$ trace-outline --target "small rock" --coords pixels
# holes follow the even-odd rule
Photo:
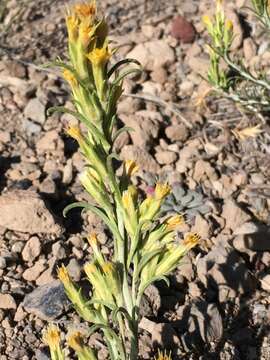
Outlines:
[[[52,252],[53,256],[57,259],[62,259],[66,257],[66,252],[64,247],[63,247],[61,242],[59,241],[54,244],[53,244],[52,248]]]
[[[35,99],[30,99],[24,110],[24,115],[28,118],[39,124],[43,125],[44,124],[46,119],[45,112],[45,106],[40,102],[38,98],[33,98]]]
[[[151,77],[154,82],[162,85],[167,81],[168,75],[166,70],[162,67],[156,67],[151,73]]]
[[[197,214],[195,219],[195,223],[192,229],[192,231],[197,233],[204,239],[209,239],[211,236],[211,227],[207,221],[199,214]]]
[[[7,262],[5,257],[1,256],[0,257],[0,269],[5,269],[7,265]]]
[[[46,268],[46,261],[42,259],[38,261],[32,267],[24,271],[24,272],[22,275],[23,278],[27,281],[35,281]]]
[[[63,229],[56,223],[54,218],[39,195],[33,191],[27,190],[17,190],[8,192],[0,196],[0,206],[1,210],[0,227],[15,231],[26,232],[31,234],[42,233],[60,235]]]
[[[0,292],[0,309],[16,309],[17,307],[16,303],[14,299],[11,295],[7,294],[1,294]]]
[[[168,138],[169,139],[173,142],[175,141],[179,141],[183,142],[187,139],[188,135],[188,131],[186,127],[182,124],[177,124],[179,125],[173,125],[169,126],[165,129],[165,133]]]
[[[184,43],[192,43],[195,39],[196,34],[195,29],[191,22],[187,21],[186,17],[181,16],[177,16],[172,22],[172,26],[171,31],[172,36],[180,40]]]
[[[173,49],[163,40],[156,40],[136,45],[132,51],[127,54],[127,57],[135,59],[140,62],[143,67],[147,70],[152,70],[157,67],[164,67],[174,63],[175,57]]]
[[[268,274],[264,276],[260,279],[261,286],[263,290],[270,292],[270,274]]]
[[[24,131],[25,131],[28,136],[36,135],[40,133],[42,129],[42,128],[39,124],[35,124],[35,123],[25,118],[24,120],[23,118],[22,127]]]
[[[26,316],[27,314],[24,312],[21,304],[19,304],[19,305],[14,316],[14,320],[15,322],[19,322],[23,320]]]
[[[57,147],[57,143],[59,142],[59,136],[57,131],[56,130],[52,130],[47,132],[46,132],[41,139],[38,140],[36,144],[36,148],[38,153],[41,154],[45,152],[51,151],[55,151]]]
[[[63,174],[63,180],[62,178],[63,183],[67,185],[71,183],[73,178],[73,168],[72,159],[68,159],[65,166],[64,165]]]
[[[41,286],[37,288],[31,293],[26,295],[24,299],[22,304],[24,308],[27,312],[35,315],[44,320],[49,321],[53,320],[62,314],[65,310],[65,308],[70,304],[66,296],[63,285],[60,281],[57,280],[49,284]]]
[[[210,66],[209,59],[205,58],[201,56],[197,56],[195,57],[191,57],[187,59],[188,66],[189,66],[191,70],[200,75],[204,77],[206,77]]]
[[[36,236],[32,236],[27,242],[22,252],[22,257],[24,261],[31,261],[31,262],[40,255],[41,251],[41,244],[39,238]]]
[[[177,159],[177,154],[175,152],[167,151],[164,151],[156,153],[155,157],[159,164],[164,165],[168,165],[174,163]]]
[[[57,194],[57,188],[55,183],[52,178],[48,176],[42,181],[39,187],[39,192],[43,194],[51,195],[52,196]]]
[[[234,200],[230,199],[229,199],[225,201],[225,202],[221,216],[225,219],[226,223],[226,227],[232,230],[233,231],[237,230],[239,227],[250,220],[250,215],[248,214],[243,210],[241,208]]]
[[[69,273],[72,278],[75,282],[78,282],[80,280],[81,276],[81,267],[79,263],[76,259],[71,259],[67,267]]]

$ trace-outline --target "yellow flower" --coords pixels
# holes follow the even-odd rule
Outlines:
[[[65,80],[69,83],[72,88],[74,88],[78,86],[78,82],[76,78],[72,72],[66,69],[63,72],[63,76]]]
[[[221,9],[223,3],[223,0],[216,0],[216,7],[218,13],[219,11],[220,13]]]
[[[106,262],[102,267],[103,272],[108,275],[111,275],[113,272],[115,268],[114,267],[113,263],[109,262]]]
[[[94,66],[102,66],[106,64],[109,60],[111,56],[111,54],[107,47],[108,46],[105,46],[101,48],[95,48],[90,52],[88,53],[87,57],[91,62]]]
[[[165,225],[166,223],[166,228],[169,230],[173,230],[179,226],[183,225],[184,223],[184,217],[181,215],[178,214],[166,219]]]
[[[156,360],[172,360],[171,356],[171,352],[170,351],[168,355],[166,352],[167,351],[162,351],[158,350],[158,356],[153,359]]]
[[[232,31],[233,29],[233,24],[231,20],[226,20],[225,25],[225,29],[228,31]]]
[[[126,160],[124,164],[125,169],[125,173],[130,177],[136,173],[139,169],[139,167],[136,163],[135,161],[131,160]]]
[[[67,134],[79,142],[80,141],[83,139],[80,129],[78,126],[70,126],[66,131]]]
[[[91,235],[87,237],[87,239],[90,245],[92,246],[96,246],[98,243],[98,241],[97,234],[93,232],[94,233],[89,234]]]
[[[68,337],[67,343],[68,341],[68,346],[70,347],[77,352],[79,352],[83,350],[83,346],[84,346],[83,342],[83,338],[81,333],[78,331],[77,331],[73,333]]]
[[[72,42],[76,41],[76,40],[78,36],[78,28],[79,22],[76,16],[72,15],[67,15],[66,18],[66,24],[68,32],[69,38],[70,41]]]
[[[85,50],[87,48],[93,35],[94,31],[94,27],[88,24],[82,23],[81,24],[79,28],[79,37],[82,44]]]
[[[207,15],[203,15],[202,18],[203,23],[204,23],[207,28],[211,28],[212,27],[212,23],[210,17]]]
[[[95,1],[90,2],[92,3],[84,3],[76,4],[73,9],[74,9],[74,13],[78,16],[78,18],[82,21],[92,18],[96,15],[96,6]]]
[[[167,184],[165,184],[157,183],[155,189],[155,197],[157,200],[161,200],[165,198],[171,191],[171,187]]]
[[[191,233],[187,234],[183,242],[183,244],[189,248],[191,248],[195,246],[201,241],[201,237],[196,233]]]
[[[89,277],[97,271],[97,267],[92,263],[88,263],[84,265],[84,269],[86,273]]]
[[[60,280],[63,284],[66,288],[67,287],[71,284],[71,280],[67,269],[62,263],[62,265],[59,269],[58,267],[58,276]]]
[[[125,209],[129,209],[133,204],[132,196],[131,195],[129,191],[125,191],[122,196],[122,199],[123,205]]]
[[[46,332],[44,333],[43,338],[44,343],[48,345],[52,351],[56,351],[58,348],[60,344],[60,332],[58,328],[54,325],[49,325]]]

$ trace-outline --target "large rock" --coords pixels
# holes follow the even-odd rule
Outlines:
[[[129,58],[137,59],[146,70],[152,70],[157,67],[161,67],[166,66],[171,64],[175,61],[175,57],[173,49],[165,42],[162,40],[156,40],[144,43],[136,45],[132,51],[127,54],[128,59]]]
[[[0,196],[0,207],[1,211],[0,222],[0,228],[3,228],[15,231],[23,232],[32,234],[41,233],[60,235],[62,231],[61,225],[57,224],[54,217],[40,196],[36,192],[25,190],[18,190],[6,193]]]
[[[69,300],[67,298],[65,294],[64,288],[62,284],[59,280],[56,280],[51,283],[41,286],[37,288],[31,293],[26,295],[22,304],[24,308],[27,312],[35,315],[44,320],[49,321],[53,320],[59,316],[64,312],[66,308],[69,304]]]

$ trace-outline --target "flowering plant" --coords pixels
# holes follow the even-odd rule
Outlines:
[[[69,64],[56,60],[55,64],[63,69],[63,76],[70,86],[76,112],[60,107],[53,108],[52,111],[68,112],[77,118],[83,126],[69,126],[66,132],[77,141],[86,163],[85,171],[79,176],[83,186],[95,203],[78,202],[70,205],[64,210],[64,215],[73,208],[79,207],[86,211],[91,211],[100,217],[111,232],[114,250],[112,259],[105,257],[99,246],[98,234],[90,233],[87,239],[92,249],[93,257],[91,262],[85,264],[84,271],[91,285],[91,299],[86,298],[72,280],[64,264],[59,268],[58,275],[73,306],[82,319],[92,325],[89,329],[89,335],[98,330],[102,330],[112,360],[138,359],[138,326],[140,303],[145,290],[152,282],[162,279],[168,283],[167,275],[178,266],[180,261],[187,252],[199,242],[199,235],[188,233],[184,239],[176,241],[176,230],[185,221],[179,213],[160,221],[159,216],[162,203],[171,190],[168,184],[157,183],[153,194],[141,199],[138,189],[132,184],[131,178],[139,170],[137,165],[132,159],[122,163],[122,175],[117,177],[113,161],[119,157],[114,151],[114,142],[121,132],[130,130],[126,128],[115,131],[117,104],[123,90],[123,79],[132,72],[140,71],[139,65],[136,61],[128,59],[119,62],[110,67],[110,61],[116,49],[111,49],[108,37],[108,27],[105,19],[98,19],[96,5],[94,1],[75,5],[69,11],[66,18],[68,32]],[[85,345],[81,334],[77,331],[68,338],[68,344],[75,352],[79,360],[96,359],[95,351]],[[45,335],[45,341],[49,345],[53,360],[63,360],[63,352],[60,347],[59,330],[50,327]],[[121,66],[134,62],[136,67],[120,71]]]

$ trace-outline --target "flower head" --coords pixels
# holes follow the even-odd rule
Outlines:
[[[60,280],[63,284],[65,287],[69,285],[70,285],[71,281],[67,268],[62,264],[63,265],[59,268],[58,269],[58,276]]]
[[[79,142],[80,141],[82,140],[82,134],[80,128],[77,126],[70,126],[66,131],[67,134]]]
[[[183,243],[187,248],[191,248],[195,246],[201,241],[201,236],[196,233],[191,233],[187,234],[183,242]]]
[[[135,161],[131,160],[126,160],[124,164],[125,170],[125,174],[126,172],[127,176],[131,177],[133,175],[139,170],[139,166],[137,165]]]
[[[84,21],[93,18],[96,14],[96,6],[95,1],[93,1],[89,3],[84,3],[76,4],[73,9],[77,17],[82,21]]]
[[[157,183],[155,189],[155,196],[157,200],[161,200],[165,198],[171,191],[171,187],[167,184]]]
[[[95,246],[99,243],[98,242],[97,234],[93,232],[93,233],[90,234],[87,238],[88,241],[91,246]]]
[[[91,62],[94,66],[103,66],[108,62],[111,57],[111,52],[109,51],[107,46],[103,46],[102,48],[95,48],[91,51],[88,53],[87,57]]]
[[[179,226],[183,225],[184,223],[184,217],[181,215],[178,214],[168,218],[165,223],[168,230],[174,230]]]
[[[82,351],[84,345],[83,343],[83,339],[82,334],[78,331],[77,331],[73,333],[68,337],[67,343],[68,341],[68,346],[70,347],[77,352],[78,352]]]
[[[78,86],[78,81],[74,75],[70,70],[65,69],[63,72],[63,76],[65,80],[69,83],[72,88],[74,88]]]
[[[168,355],[166,352],[167,351],[162,351],[158,350],[158,356],[153,359],[156,360],[172,360],[171,355],[170,351]]]
[[[78,36],[78,27],[79,23],[78,18],[74,15],[71,14],[66,16],[66,24],[68,32],[69,40],[72,42],[76,41],[76,40]]]
[[[58,328],[54,325],[50,325],[47,329],[43,336],[43,339],[44,343],[48,345],[52,351],[56,351],[58,348],[60,344],[60,332]]]

